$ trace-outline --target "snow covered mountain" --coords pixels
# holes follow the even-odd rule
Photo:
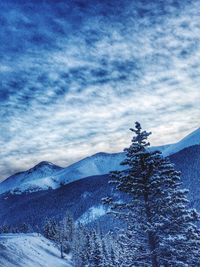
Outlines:
[[[4,181],[0,184],[0,193],[3,193],[9,191],[15,191],[15,193],[28,190],[31,192],[31,191],[35,191],[43,189],[47,189],[51,187],[54,187],[55,182],[53,177],[58,171],[62,170],[62,168],[53,164],[49,162],[43,161],[27,171],[18,173],[9,177]]]
[[[108,174],[110,171],[115,170],[121,170],[125,168],[125,167],[120,165],[120,162],[122,162],[124,158],[124,153],[116,153],[112,154],[106,153],[98,153],[94,155],[86,158],[78,162],[73,164],[66,168],[60,171],[57,176],[58,177],[60,182],[65,183],[67,183],[81,179],[86,177],[100,175]]]
[[[191,146],[200,144],[200,128],[199,128],[178,142],[174,144],[171,145],[165,149],[164,148],[163,154],[164,156],[168,156],[180,151],[183,150],[183,149]]]
[[[66,184],[70,182],[74,181],[90,176],[101,175],[106,174],[113,170],[120,170],[125,167],[118,164],[125,158],[123,153],[110,154],[106,153],[98,153],[94,155],[86,158],[65,168],[62,168],[53,164],[49,162],[42,162],[37,165],[29,170],[24,172],[18,173],[9,177],[0,184],[0,194],[10,191],[13,193],[18,194],[25,191],[32,192],[51,188],[53,189],[57,188],[62,184]]]
[[[63,185],[86,177],[93,176],[108,174],[111,170],[121,170],[126,167],[120,165],[124,158],[124,153],[116,153],[112,154],[104,153],[98,153],[94,155],[83,159],[65,168],[62,168],[53,164],[49,162],[42,162],[37,165],[29,170],[24,172],[19,173],[9,177],[0,184],[0,194],[10,191],[16,194],[26,191],[32,192],[34,191],[45,190],[50,188],[55,189]],[[200,144],[200,128],[195,131],[187,136],[177,143],[174,144],[149,148],[152,150],[156,149],[161,151],[165,157],[173,154],[186,148],[196,144]]]
[[[56,267],[68,267],[72,266],[69,258],[63,259],[60,258],[59,250],[55,246],[53,243],[42,236],[38,236],[37,234],[2,234],[0,237],[0,266],[5,267]]]
[[[105,207],[102,206],[102,198],[113,195],[113,187],[107,182],[111,179],[106,175],[102,175],[100,176],[92,176],[69,183],[54,190],[46,190],[29,193],[15,194],[11,194],[9,193],[0,195],[0,225],[10,225],[14,227],[20,226],[23,222],[35,229],[35,226],[43,227],[44,224],[47,218],[63,218],[66,211],[69,211],[73,216],[76,221],[90,223],[96,219],[101,221],[101,225],[108,230],[113,229],[114,220],[109,221],[108,217],[105,217]],[[189,193],[188,196],[192,207],[193,207],[200,211],[200,167],[200,145],[195,145],[184,149],[170,156],[170,160],[175,164],[175,168],[182,173],[183,188],[189,189]],[[114,193],[117,198],[122,199],[122,195]]]

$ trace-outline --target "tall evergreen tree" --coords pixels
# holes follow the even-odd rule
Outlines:
[[[54,219],[51,219],[47,220],[44,226],[43,231],[44,236],[49,239],[55,241],[56,237],[55,239],[57,232],[57,221]]]
[[[44,236],[49,239],[55,242],[59,245],[60,249],[61,258],[64,258],[64,253],[70,253],[73,247],[73,243],[75,228],[75,224],[72,215],[67,212],[65,217],[60,221],[59,222],[54,219],[47,220],[46,224],[44,225],[43,232]]]
[[[108,241],[103,237],[102,233],[100,236],[101,240],[102,253],[103,259],[103,266],[109,266],[109,255],[106,241]]]
[[[120,266],[116,256],[115,250],[114,250],[113,246],[111,246],[110,253],[109,261],[108,262],[108,266],[111,267],[115,267]]]
[[[104,254],[103,256],[102,245],[101,240],[99,235],[97,234],[95,230],[93,230],[92,233],[92,239],[93,245],[91,257],[90,264],[89,266],[96,267],[104,267],[105,259]]]
[[[73,241],[75,233],[75,223],[72,214],[71,214],[68,212],[66,212],[66,214],[63,219],[59,224],[60,224],[60,228],[62,231],[64,236],[65,244],[65,249],[64,247],[65,253],[70,253],[71,250],[73,245]]]
[[[75,228],[75,235],[73,241],[72,256],[73,254],[73,261],[75,265],[75,266],[80,267],[91,266],[92,261],[93,257],[93,246],[92,231],[91,231],[86,227],[81,224],[77,224]]]
[[[188,201],[186,197],[187,191],[181,188],[181,184],[180,173],[174,169],[168,158],[164,158],[159,151],[152,151],[148,148],[150,144],[146,141],[151,133],[142,130],[140,124],[136,121],[134,129],[130,129],[134,134],[130,147],[125,150],[126,158],[122,164],[127,166],[126,171],[113,172],[111,182],[115,185],[116,189],[129,196],[122,204],[109,197],[103,200],[105,203],[110,204],[111,210],[114,215],[120,218],[126,219],[128,225],[128,229],[121,239],[125,246],[127,262],[126,266],[169,267],[195,267],[200,266],[200,232],[195,224],[199,218],[198,213],[194,210],[188,208]]]

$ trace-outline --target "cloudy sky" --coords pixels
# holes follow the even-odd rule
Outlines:
[[[200,1],[194,0],[83,0],[49,0],[45,1],[8,0],[0,2],[0,139],[0,179],[17,171],[24,170],[43,160],[49,161],[65,166],[84,157],[100,151],[111,152],[120,151],[129,144],[130,134],[128,130],[136,120],[140,121],[144,128],[153,132],[150,143],[157,145],[175,142],[199,127],[200,109]]]

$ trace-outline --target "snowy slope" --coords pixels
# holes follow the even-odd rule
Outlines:
[[[94,155],[89,157],[88,157],[65,168],[62,168],[48,162],[42,162],[37,165],[31,169],[27,171],[13,175],[5,180],[0,184],[0,194],[6,192],[11,191],[16,194],[22,192],[27,191],[32,192],[34,191],[45,190],[49,188],[56,189],[62,184],[66,184],[86,177],[100,175],[108,174],[111,170],[121,170],[126,167],[119,164],[123,161],[125,154],[123,153],[116,153],[112,154],[104,153],[98,153]],[[183,149],[191,146],[196,144],[200,144],[200,129],[198,129],[177,143],[174,144],[156,147],[151,147],[150,150],[159,150],[166,156],[173,154]]]
[[[60,256],[59,251],[52,242],[41,236],[37,236],[37,234],[4,234],[0,236],[0,266],[3,267],[68,267],[72,266],[69,258],[61,259]]]
[[[76,163],[75,163],[64,169],[59,172],[56,178],[60,181],[66,183],[87,177],[92,176],[107,174],[111,171],[116,170],[121,170],[125,168],[125,167],[120,165],[120,162],[122,162],[124,158],[124,153],[116,153],[112,154],[104,153],[98,153],[94,155],[86,158]]]
[[[163,155],[166,156],[168,156],[180,151],[183,150],[183,149],[191,146],[200,144],[200,128],[199,128],[178,142],[174,144],[171,145],[163,151]]]
[[[88,157],[78,162],[73,164],[68,167],[64,168],[59,167],[48,162],[43,162],[37,165],[33,168],[29,170],[12,176],[3,181],[0,185],[0,194],[10,191],[17,194],[21,192],[27,191],[31,192],[40,190],[44,190],[50,188],[54,189],[59,187],[61,183],[64,184],[84,178],[90,176],[101,175],[106,174],[113,170],[120,170],[124,168],[124,166],[120,166],[120,162],[125,158],[123,153],[110,154],[104,153],[99,153],[89,157]]]

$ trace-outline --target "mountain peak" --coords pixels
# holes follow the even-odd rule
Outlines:
[[[45,169],[58,169],[56,170],[62,169],[61,167],[54,164],[50,162],[46,161],[41,161],[43,162],[40,162],[28,171],[31,172],[33,170],[35,170],[42,169],[40,170]]]
[[[41,162],[40,162],[36,165],[34,166],[36,167],[49,166],[57,166],[52,163],[47,161],[43,161]]]

